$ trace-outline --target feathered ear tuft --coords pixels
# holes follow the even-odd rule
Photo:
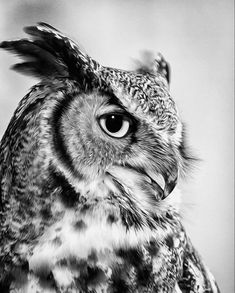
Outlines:
[[[7,41],[0,43],[0,47],[11,52],[18,54],[25,60],[25,62],[14,65],[13,69],[24,74],[29,74],[41,78],[46,78],[65,77],[77,80],[81,85],[85,86],[95,81],[100,67],[100,65],[80,50],[79,46],[50,25],[44,23],[40,23],[36,26],[27,27],[23,30],[30,35],[30,39],[23,39],[12,41]]]
[[[170,83],[170,66],[169,64],[159,52],[157,55],[157,56],[154,61],[154,71],[159,74],[165,77],[169,85]]]
[[[141,59],[143,60],[139,61],[136,61],[136,71],[143,74],[147,74],[160,75],[164,77],[167,81],[168,85],[170,84],[170,66],[169,64],[159,52],[156,57],[157,58],[154,58],[154,54],[152,52],[148,51],[144,51],[142,54]]]

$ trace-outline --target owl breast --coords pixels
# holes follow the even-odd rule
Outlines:
[[[133,287],[145,270],[146,282],[154,283],[154,275],[162,273],[163,255],[172,258],[176,256],[168,251],[179,248],[179,239],[171,239],[174,230],[168,229],[152,229],[146,225],[140,229],[125,225],[120,207],[113,198],[116,189],[108,177],[88,184],[81,184],[81,190],[79,202],[75,201],[68,205],[60,195],[53,202],[51,206],[51,218],[54,219],[46,228],[33,247],[27,247],[23,243],[19,248],[18,252],[27,258],[29,265],[29,270],[32,274],[28,276],[28,282],[23,285],[21,281],[16,281],[12,286],[16,288],[21,284],[26,292],[45,292],[40,289],[43,283],[47,284],[49,292],[53,292],[55,284],[64,293],[69,288],[97,290],[93,292],[109,292],[108,288],[127,283]],[[160,240],[168,238],[166,247],[158,245]],[[47,281],[49,277],[51,282]]]

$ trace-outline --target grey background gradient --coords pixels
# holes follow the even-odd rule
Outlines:
[[[62,1],[16,0],[6,1],[0,0],[0,40],[25,37],[22,27],[41,21],[47,22],[65,32],[85,48],[90,55],[104,65],[125,69],[132,68],[133,58],[139,58],[141,50],[160,51],[171,64],[172,72],[171,92],[177,103],[182,119],[186,122],[189,144],[201,160],[181,187],[183,195],[183,214],[186,227],[193,242],[217,279],[222,292],[227,293],[234,293],[234,234],[233,153],[234,132],[233,119],[234,73],[234,4],[232,0],[221,1],[217,0],[179,0],[171,1],[161,0],[157,1],[131,0],[82,1],[78,0]],[[0,136],[2,136],[19,101],[37,80],[33,78],[22,76],[8,69],[18,60],[8,53],[0,51]]]

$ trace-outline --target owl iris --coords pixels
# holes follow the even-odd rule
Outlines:
[[[130,122],[128,118],[121,114],[117,113],[110,113],[112,114],[107,114],[102,116],[99,121],[101,127],[104,132],[113,137],[117,138],[121,138],[125,136],[129,131],[130,127]]]

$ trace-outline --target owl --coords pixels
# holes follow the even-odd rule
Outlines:
[[[185,143],[184,128],[177,111],[175,103],[169,92],[169,66],[161,55],[149,59],[132,72],[102,66],[80,49],[76,43],[48,24],[40,23],[35,26],[24,28],[30,38],[1,42],[0,48],[20,55],[24,61],[13,66],[14,70],[35,76],[41,79],[20,102],[1,141],[0,148],[0,291],[18,293],[55,292],[102,293],[215,293],[219,290],[214,278],[191,243],[182,224],[180,209],[180,193],[177,187],[178,180],[185,174],[193,159]]]

